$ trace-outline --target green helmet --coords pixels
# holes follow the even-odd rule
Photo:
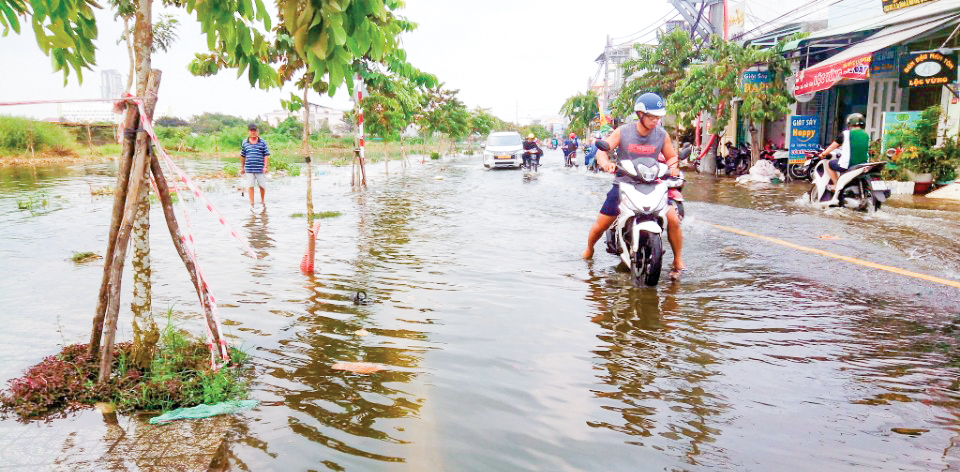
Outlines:
[[[847,116],[846,123],[848,127],[856,127],[865,128],[865,118],[862,114],[858,113],[853,113]]]

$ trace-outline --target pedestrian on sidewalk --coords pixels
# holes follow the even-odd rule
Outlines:
[[[240,174],[246,176],[246,185],[248,190],[251,207],[254,205],[254,195],[253,191],[254,183],[260,188],[261,202],[265,206],[265,195],[266,177],[269,167],[269,157],[270,153],[267,144],[259,135],[257,126],[251,122],[248,127],[249,134],[247,139],[245,139],[241,146],[240,161]]]

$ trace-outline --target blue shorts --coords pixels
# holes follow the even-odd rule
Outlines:
[[[847,169],[840,166],[839,165],[838,159],[831,159],[828,164],[830,168],[831,169],[835,171],[840,173],[848,171],[847,170]]]

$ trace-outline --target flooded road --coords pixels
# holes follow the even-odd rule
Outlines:
[[[298,267],[307,243],[307,221],[291,215],[306,212],[304,177],[280,177],[269,181],[266,208],[250,206],[229,181],[203,184],[217,207],[249,240],[260,258],[252,261],[195,200],[187,202],[203,266],[233,342],[253,354],[257,377],[251,394],[263,405],[241,416],[228,444],[234,470],[583,470],[942,470],[960,467],[960,380],[960,289],[802,252],[717,229],[719,224],[825,251],[956,281],[960,278],[960,205],[899,198],[874,215],[814,210],[796,202],[805,185],[747,186],[693,175],[686,186],[685,257],[689,268],[682,283],[636,288],[599,244],[594,262],[578,258],[611,179],[562,167],[560,153],[546,155],[538,178],[524,180],[518,170],[484,171],[477,156],[451,158],[401,170],[399,163],[372,165],[368,190],[350,188],[350,169],[321,168],[313,184],[314,210],[343,213],[321,222],[314,276],[301,275]],[[113,186],[112,165],[0,171],[0,318],[0,380],[5,382],[65,343],[86,342],[102,270],[99,262],[79,266],[68,260],[73,251],[104,251],[112,199],[90,196],[90,187]],[[173,311],[173,323],[200,336],[200,309],[157,209],[153,210],[154,308]],[[330,369],[340,361],[378,362],[385,371],[364,375]],[[129,319],[121,319],[120,339],[130,338]],[[360,290],[369,297],[366,305],[353,302]],[[31,211],[18,208],[45,199]]]

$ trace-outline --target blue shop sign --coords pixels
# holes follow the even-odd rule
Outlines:
[[[816,151],[819,146],[819,136],[820,120],[818,115],[790,115],[790,129],[789,150],[790,152],[789,163],[802,163],[805,159],[805,153],[809,151]]]

